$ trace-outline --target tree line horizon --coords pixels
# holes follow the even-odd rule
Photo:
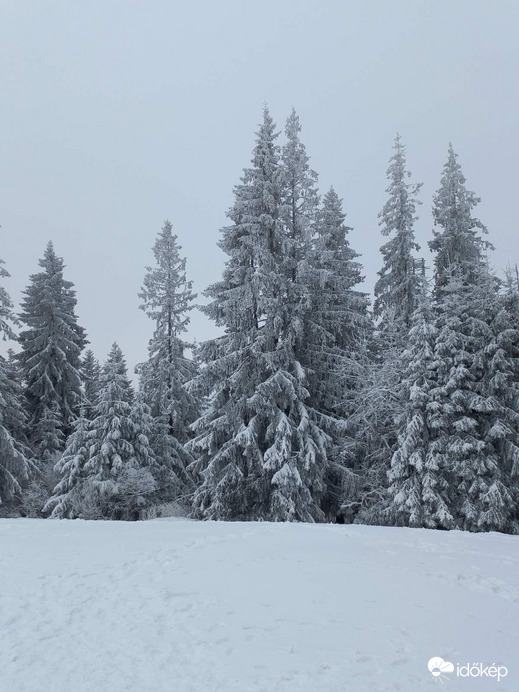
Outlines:
[[[0,331],[19,348],[0,358],[0,500],[8,512],[57,518],[142,519],[178,512],[200,519],[339,522],[515,533],[519,531],[519,277],[508,268],[504,282],[489,267],[487,227],[473,213],[481,199],[470,191],[451,143],[433,204],[434,229],[428,244],[435,261],[430,280],[414,234],[421,183],[413,182],[406,163],[406,149],[397,133],[387,173],[386,201],[378,217],[383,243],[373,298],[359,287],[364,279],[358,253],[351,247],[342,200],[332,186],[323,196],[300,135],[302,126],[294,109],[287,119],[282,145],[268,107],[264,108],[249,167],[245,168],[217,246],[227,255],[221,279],[202,292],[210,303],[199,306],[171,222],[165,221],[153,248],[155,265],[146,267],[139,304],[154,326],[146,361],[137,366],[138,388],[131,383],[122,351],[115,342],[102,366],[87,345],[85,330],[78,324],[74,284],[63,277],[64,264],[50,241],[23,296],[19,315],[4,287],[0,289]],[[191,310],[198,307],[222,333],[197,345],[184,340]]]

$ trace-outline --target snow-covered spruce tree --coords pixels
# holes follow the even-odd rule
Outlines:
[[[280,208],[280,217],[284,226],[287,242],[286,249],[290,251],[285,258],[285,266],[293,285],[298,287],[302,294],[300,300],[305,299],[309,257],[312,239],[315,233],[319,200],[317,185],[318,176],[310,167],[310,161],[300,137],[301,127],[299,119],[294,108],[286,123],[285,129],[286,141],[281,151],[280,168],[282,178]]]
[[[235,201],[228,215],[233,225],[223,229],[220,246],[228,256],[222,281],[210,287],[205,293],[214,300],[203,310],[226,330],[223,336],[201,346],[201,355],[204,365],[196,381],[201,392],[207,395],[208,406],[194,425],[196,436],[189,446],[200,455],[194,467],[202,482],[195,495],[194,510],[197,516],[220,519],[322,520],[321,499],[323,495],[327,437],[314,422],[308,407],[305,370],[295,355],[304,324],[300,287],[294,279],[295,246],[300,240],[289,237],[282,223],[283,174],[280,164],[274,124],[267,108],[257,136],[251,167],[245,170],[241,185],[235,187]]]
[[[81,408],[79,418],[75,420],[73,433],[68,437],[65,449],[61,457],[56,464],[55,471],[60,475],[60,479],[53,491],[52,495],[43,508],[43,512],[50,512],[51,518],[76,518],[86,490],[85,485],[86,474],[85,466],[89,458],[89,429],[90,423],[86,416],[86,411]]]
[[[502,482],[501,462],[492,443],[492,437],[502,435],[505,431],[496,419],[502,406],[499,401],[492,396],[488,369],[498,367],[497,361],[491,366],[488,347],[492,341],[491,316],[481,314],[481,287],[464,279],[467,266],[451,265],[451,279],[441,285],[442,297],[438,304],[437,331],[434,358],[436,386],[431,389],[431,425],[434,435],[431,445],[436,457],[437,463],[449,485],[449,509],[457,527],[467,530],[503,530],[502,526],[490,523],[498,518],[492,509],[501,512],[508,499],[506,489]],[[485,284],[485,290],[493,288],[480,276],[480,281]]]
[[[89,433],[89,457],[84,467],[88,483],[96,492],[107,516],[111,516],[117,493],[117,481],[124,468],[129,466],[137,468],[139,464],[134,444],[136,436],[135,424],[132,415],[132,407],[133,393],[122,352],[118,345],[114,343],[103,368],[100,380],[100,388]]]
[[[0,286],[0,333],[3,340],[16,338],[15,337],[12,326],[17,323],[17,319],[13,311],[13,303],[7,291],[4,286]],[[6,269],[1,265],[5,264],[4,260],[0,259],[0,279],[11,277]]]
[[[493,246],[481,238],[480,233],[487,233],[487,229],[478,218],[472,216],[473,210],[481,200],[473,192],[468,191],[465,185],[466,181],[456,155],[450,143],[447,162],[444,166],[440,187],[433,199],[433,215],[436,228],[433,231],[434,239],[428,243],[430,248],[435,254],[435,294],[440,297],[443,286],[449,282],[452,276],[452,267],[456,266],[461,278],[465,281],[474,283],[484,262],[484,252]]]
[[[119,475],[117,483],[116,516],[123,519],[136,519],[141,518],[141,513],[162,498],[157,492],[160,487],[158,483],[162,483],[162,488],[167,485],[164,481],[164,468],[158,465],[154,451],[150,441],[153,434],[155,422],[143,395],[140,391],[133,400],[131,415],[134,427],[134,434],[133,445],[138,466],[127,465]]]
[[[38,440],[39,460],[45,468],[54,465],[59,457],[65,443],[65,436],[62,430],[62,420],[57,402],[54,401],[52,404],[44,409],[42,417],[37,421],[34,432],[34,437]]]
[[[422,279],[413,254],[419,247],[415,240],[414,225],[416,220],[417,194],[422,184],[409,183],[410,174],[406,169],[405,148],[397,134],[387,174],[389,185],[387,189],[388,198],[379,216],[382,234],[391,238],[382,247],[383,265],[375,286],[374,316],[377,320],[377,329],[367,336],[368,342],[364,349],[364,358],[358,360],[357,379],[360,383],[352,402],[343,447],[343,454],[350,472],[344,490],[343,510],[346,515],[366,523],[383,523],[387,514],[387,475],[391,459],[397,445],[398,432],[397,417],[402,414],[401,379],[401,358]]]
[[[192,282],[186,279],[186,260],[180,257],[177,236],[173,235],[171,222],[166,221],[158,236],[153,249],[156,262],[156,267],[148,267],[140,295],[142,301],[141,308],[155,323],[155,330],[149,345],[149,360],[140,366],[140,386],[153,418],[153,427],[150,433],[150,441],[155,454],[158,466],[162,467],[162,482],[166,483],[161,489],[165,498],[172,499],[193,490],[192,482],[185,468],[194,460],[183,446],[191,436],[190,426],[200,413],[199,401],[185,385],[194,378],[196,370],[194,362],[186,356],[186,351],[193,346],[182,339],[189,323],[189,315],[195,295],[192,289]]]
[[[22,401],[23,397],[16,366],[13,360],[13,354],[11,350],[6,358],[0,356],[0,503],[11,499],[20,493],[22,484],[28,481],[30,476],[35,469],[28,446],[25,432],[27,421]],[[0,334],[4,340],[14,338],[12,326],[17,322],[13,311],[13,304],[5,288],[0,285]],[[0,278],[4,278],[10,276],[4,267],[0,266]],[[0,265],[4,262],[0,259]]]
[[[113,348],[108,360],[117,361],[119,365],[112,369],[110,382],[112,391],[108,394],[106,387],[108,380],[103,378],[104,387],[101,393],[103,397],[107,394],[110,406],[104,419],[104,426],[95,427],[100,421],[90,422],[83,408],[62,455],[55,468],[60,478],[49,501],[45,504],[44,511],[51,511],[52,518],[138,518],[139,512],[148,502],[157,487],[152,473],[155,469],[155,460],[148,438],[153,422],[149,410],[141,395],[137,395],[131,408],[126,400],[129,381],[121,376],[122,353]],[[99,459],[89,462],[100,451],[106,460],[110,487],[108,492],[98,486]],[[104,442],[98,444],[104,434]],[[109,370],[105,366],[104,375]]]
[[[505,272],[505,278],[503,284],[503,303],[512,326],[515,329],[519,329],[519,268],[517,264],[513,268],[509,265]]]
[[[138,392],[134,399],[131,410],[131,418],[133,422],[134,430],[134,439],[133,444],[136,458],[140,466],[153,469],[157,463],[153,449],[150,443],[150,439],[153,433],[154,420],[149,407],[142,392]]]
[[[436,379],[434,351],[436,340],[436,330],[433,310],[429,298],[425,292],[412,318],[408,345],[402,356],[401,365],[404,408],[397,421],[399,427],[398,446],[392,457],[391,466],[388,472],[390,502],[386,514],[386,521],[391,524],[404,526],[432,528],[451,528],[454,522],[449,506],[447,477],[439,463],[431,415],[434,408],[431,397],[431,391],[436,385]]]
[[[97,401],[100,384],[101,367],[98,360],[91,349],[87,349],[81,363],[80,373],[82,382],[83,394],[82,407],[84,415],[90,420],[93,414],[93,408]]]
[[[500,370],[504,370],[504,375],[495,376],[491,378],[491,389],[500,388],[499,398],[506,418],[504,429],[500,426],[495,430],[501,433],[496,443],[500,448],[500,458],[504,461],[503,468],[509,482],[512,499],[513,515],[511,519],[512,529],[515,533],[519,524],[519,464],[516,452],[519,442],[517,435],[519,420],[517,413],[519,408],[519,281],[516,265],[514,274],[515,278],[515,285],[507,285],[504,293],[501,297],[501,308],[497,313],[494,320],[494,343],[491,347],[491,352],[495,352],[495,357],[488,359],[492,366],[500,365]]]
[[[26,436],[27,416],[24,408],[23,393],[18,379],[15,365],[10,354],[8,358],[0,357],[0,503],[19,495],[23,486],[37,472],[28,444]]]
[[[2,359],[3,367],[2,369],[7,379],[5,391],[13,392],[10,398],[10,404],[6,409],[5,414],[5,422],[15,439],[20,440],[26,448],[28,444],[27,435],[27,415],[25,411],[25,399],[23,395],[22,382],[20,368],[16,355],[13,349],[8,349],[6,357]]]
[[[435,199],[434,214],[436,222],[442,230],[436,232],[430,247],[438,253],[435,259],[438,336],[435,348],[437,386],[432,392],[439,464],[450,477],[451,497],[451,510],[459,527],[468,530],[516,530],[516,516],[510,474],[515,465],[517,440],[515,431],[517,416],[515,372],[516,355],[511,346],[515,337],[506,322],[506,313],[502,312],[496,279],[489,273],[484,252],[489,245],[482,240],[478,231],[487,232],[482,223],[471,215],[479,199],[465,188],[465,180],[451,146],[441,185]]]
[[[21,350],[19,356],[25,387],[31,434],[30,440],[38,457],[42,457],[46,451],[51,452],[56,438],[64,439],[70,432],[72,423],[78,412],[81,397],[80,354],[86,343],[84,331],[78,324],[75,312],[76,300],[73,284],[63,278],[64,261],[56,256],[53,246],[49,241],[43,258],[39,263],[43,271],[31,276],[31,282],[25,292],[20,319],[25,327],[19,335]],[[49,436],[50,420],[55,417],[55,436]],[[47,450],[46,443],[41,435],[45,429],[45,440],[52,440],[52,446]],[[63,449],[61,441],[57,449]]]
[[[361,281],[360,266],[352,260],[358,255],[349,247],[346,235],[350,229],[345,226],[342,202],[332,189],[328,194],[320,207],[317,186],[318,175],[310,168],[310,161],[300,137],[301,126],[297,115],[293,109],[285,128],[286,141],[281,152],[282,187],[281,202],[281,217],[287,238],[285,267],[293,294],[292,301],[298,308],[303,321],[303,330],[298,327],[294,345],[294,357],[305,370],[305,382],[309,395],[305,402],[314,423],[329,435],[327,450],[326,489],[321,504],[326,516],[336,516],[340,473],[335,458],[343,420],[338,408],[344,401],[344,391],[352,381],[346,382],[346,341],[350,347],[358,335],[358,325],[354,324],[363,307],[366,316],[366,298],[352,292],[352,286]]]
[[[463,447],[454,435],[450,442],[453,456],[457,454],[454,473],[458,495],[456,504],[461,528],[472,531],[491,530],[517,532],[516,476],[519,469],[519,386],[517,375],[519,332],[513,327],[498,291],[498,283],[487,269],[483,267],[476,282],[469,290],[469,302],[463,316],[466,321],[466,342],[472,353],[473,394],[471,402],[471,419],[477,423],[471,430],[471,444],[477,449],[470,456],[466,456],[467,440]]]
[[[415,184],[407,182],[411,175],[406,169],[405,147],[397,133],[395,140],[394,151],[387,173],[389,185],[386,191],[389,196],[379,216],[382,235],[391,237],[389,241],[380,248],[383,259],[383,268],[378,272],[379,278],[375,285],[374,316],[379,319],[379,331],[384,332],[388,327],[392,328],[396,325],[404,342],[411,323],[411,318],[417,305],[417,290],[420,278],[416,271],[413,252],[419,250],[419,245],[415,242],[414,224],[417,219],[416,208],[419,203],[417,195],[422,183]]]
[[[310,381],[311,400],[319,411],[335,414],[340,410],[344,415],[344,404],[349,398],[348,390],[355,387],[358,354],[373,329],[368,311],[369,295],[354,288],[363,281],[362,266],[357,260],[359,254],[352,249],[348,239],[349,227],[345,225],[345,215],[341,200],[332,187],[324,197],[319,211],[315,237],[310,257],[309,308],[306,314],[305,345],[311,370]]]
[[[305,316],[304,362],[308,367],[308,387],[310,394],[309,402],[317,415],[318,422],[332,437],[333,445],[328,454],[329,466],[326,478],[328,489],[324,507],[329,516],[336,516],[343,489],[344,479],[344,458],[342,443],[347,421],[351,414],[360,385],[359,375],[361,371],[366,342],[372,331],[372,322],[368,312],[369,297],[355,287],[363,280],[361,264],[357,260],[358,255],[349,244],[348,233],[351,229],[345,225],[345,214],[342,207],[342,201],[332,187],[325,196],[318,214],[315,237],[309,261],[309,307]]]

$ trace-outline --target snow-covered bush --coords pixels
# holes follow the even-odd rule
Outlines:
[[[70,516],[76,518],[87,520],[101,520],[106,519],[107,505],[106,498],[105,500],[95,487],[88,483],[84,483],[82,487],[76,487],[69,497],[71,507]]]
[[[165,502],[160,504],[152,505],[143,509],[140,515],[140,519],[145,520],[149,520],[159,518],[166,518],[170,517],[181,518],[186,518],[189,514],[189,508],[177,501],[173,501],[171,502]]]
[[[109,510],[109,518],[124,520],[139,520],[142,511],[150,504],[151,497],[156,490],[156,483],[150,471],[145,468],[128,467],[119,474],[115,488],[115,493],[111,498]]]
[[[44,508],[58,480],[58,474],[55,472],[53,463],[44,464],[43,468],[20,493],[21,502],[20,505],[21,513],[27,517],[36,518],[48,517],[48,513]]]

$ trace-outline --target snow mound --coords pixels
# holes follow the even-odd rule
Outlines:
[[[5,519],[0,522],[0,692],[322,692],[368,692],[432,690],[440,681],[429,672],[428,663],[433,656],[448,662],[506,666],[509,674],[498,682],[495,678],[457,679],[455,670],[448,675],[448,690],[519,690],[517,646],[519,629],[519,539],[513,536],[355,526],[257,523],[220,523],[165,519],[136,523]]]

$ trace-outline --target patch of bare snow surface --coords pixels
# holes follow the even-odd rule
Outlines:
[[[166,519],[135,523],[1,519],[0,524],[0,692],[368,692],[432,690],[480,690],[519,691],[519,538],[494,533],[482,534],[358,526],[212,522]],[[426,665],[434,656],[454,665],[454,672],[434,676]],[[470,664],[473,676],[459,677],[456,668]],[[509,672],[498,680],[492,672],[500,666]],[[474,674],[479,663],[493,674]]]

